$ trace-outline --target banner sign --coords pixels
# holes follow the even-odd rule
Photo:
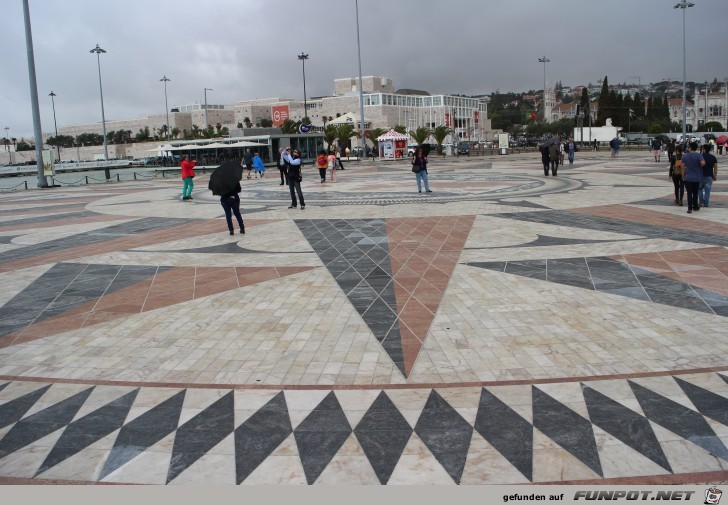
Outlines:
[[[288,105],[282,105],[278,106],[272,106],[272,123],[274,127],[281,126],[289,117],[289,109]]]

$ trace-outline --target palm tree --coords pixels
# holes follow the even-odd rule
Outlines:
[[[366,138],[372,142],[374,149],[378,151],[378,142],[376,139],[385,133],[386,133],[386,130],[382,128],[378,128],[371,130],[367,131]]]
[[[337,136],[337,129],[335,125],[329,124],[325,129],[323,133],[324,135],[324,139],[327,144],[330,149],[336,140]]]
[[[455,132],[453,129],[447,126],[443,125],[438,125],[433,131],[433,136],[437,144],[437,150],[438,154],[442,154],[442,144],[447,136]]]
[[[338,125],[336,138],[340,147],[347,147],[350,138],[358,136],[358,132],[355,130],[353,125],[347,124]]]
[[[180,129],[177,127],[173,127],[171,131],[172,137],[176,139],[179,135],[180,133]]]
[[[428,128],[424,127],[420,127],[413,131],[410,131],[410,135],[416,143],[420,146],[426,143],[428,137],[432,134],[432,130]]]
[[[394,131],[401,134],[406,134],[407,130],[405,126],[401,125],[395,125],[393,128]]]

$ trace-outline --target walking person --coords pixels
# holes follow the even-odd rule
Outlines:
[[[683,155],[682,160],[685,166],[684,173],[684,178],[688,201],[688,213],[696,212],[700,210],[698,202],[698,194],[700,183],[703,177],[702,167],[706,164],[702,154],[697,152],[698,146],[698,142],[691,142],[689,145],[689,152]]]
[[[544,175],[547,176],[549,175],[549,169],[550,159],[549,154],[548,147],[541,145],[539,149],[541,153],[541,157],[544,170]]]
[[[666,149],[668,160],[669,161],[671,165],[674,164],[675,160],[675,139],[671,139],[668,143],[667,141]]]
[[[652,141],[651,147],[652,153],[654,157],[655,162],[659,162],[660,160],[661,148],[661,142],[659,139],[655,138]]]
[[[552,176],[556,176],[558,167],[560,152],[559,141],[558,136],[553,143],[548,146],[548,150],[550,162]]]
[[[241,187],[238,181],[236,188],[231,192],[220,197],[220,203],[224,210],[227,224],[230,235],[234,235],[234,229],[232,219],[232,215],[235,215],[239,228],[239,234],[245,234],[244,222],[240,212],[240,197]]]
[[[344,165],[343,167],[342,159],[345,153],[345,149],[346,148],[342,147],[337,151],[336,156],[339,166],[341,170],[344,170]]]
[[[182,200],[191,200],[193,199],[191,195],[194,185],[193,180],[195,176],[194,168],[196,165],[196,161],[190,161],[187,155],[183,155],[181,158],[180,169],[181,167],[181,176],[183,180]]]
[[[301,189],[302,174],[301,167],[301,154],[299,149],[293,149],[292,154],[289,156],[289,149],[285,149],[282,155],[288,165],[288,179],[292,203],[289,209],[296,208],[298,203],[296,196],[297,194],[301,204],[301,210],[305,210],[305,204],[303,195]]]
[[[569,137],[567,142],[566,145],[566,150],[567,152],[570,165],[573,164],[575,152],[579,151],[578,150],[578,145],[574,142],[573,138]]]
[[[412,170],[415,174],[419,193],[422,193],[422,181],[424,181],[425,190],[428,194],[432,192],[429,187],[427,171],[427,157],[423,153],[422,147],[418,147],[412,160]]]
[[[316,164],[319,171],[320,176],[322,184],[326,182],[326,174],[328,167],[328,158],[324,150],[320,150],[317,156]]]
[[[288,168],[285,160],[282,155],[284,150],[281,146],[279,149],[279,156],[277,164],[280,173],[281,181],[280,185],[288,185],[288,179],[287,172]]]
[[[258,152],[259,151],[254,152],[253,164],[257,179],[259,173],[262,179],[265,174],[265,166],[263,161]]]
[[[332,182],[336,182],[335,170],[336,158],[336,157],[333,151],[330,151],[328,157],[328,168],[331,172],[331,180]]]
[[[682,146],[677,146],[669,170],[669,176],[672,180],[674,185],[675,205],[683,206],[683,200],[685,189],[683,177],[684,165],[682,161],[683,151]]]
[[[251,179],[251,172],[253,168],[253,156],[249,148],[246,148],[242,161],[244,166],[248,170],[247,179]],[[257,173],[256,176],[257,178]]]
[[[703,176],[699,188],[698,198],[700,207],[708,207],[712,184],[717,178],[718,165],[717,158],[710,152],[712,149],[712,144],[707,144],[703,146],[703,156],[705,163],[702,169],[702,174]]]

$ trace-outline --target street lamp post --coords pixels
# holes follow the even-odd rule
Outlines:
[[[100,95],[101,102],[102,120],[103,142],[104,148],[105,160],[109,160],[108,154],[108,150],[106,134],[105,119],[103,96],[102,84],[100,66],[100,54],[107,52],[99,47],[98,43],[95,48],[89,51],[91,53],[95,53],[97,56],[98,73],[99,77]],[[110,171],[107,165],[105,168],[105,176],[107,180],[110,180]]]
[[[543,102],[544,110],[544,114],[543,118],[544,122],[547,122],[546,113],[546,63],[550,62],[550,58],[549,60],[546,56],[542,56],[544,57],[538,59],[538,61],[544,64],[544,88],[543,95],[544,93]]]
[[[164,83],[165,103],[166,121],[167,133],[167,137],[168,143],[170,140],[170,132],[169,115],[169,111],[167,97],[167,82],[172,81],[164,75],[160,81]]]
[[[204,97],[205,117],[205,130],[207,130],[209,126],[208,121],[208,114],[207,95],[207,91],[213,91],[213,89],[209,88],[204,88]]]
[[[60,161],[60,147],[58,143],[58,135],[56,117],[54,101],[54,97],[57,96],[52,90],[49,96],[51,97],[52,101],[52,107],[53,111],[54,123],[56,142],[57,151],[58,157],[58,161]]]
[[[362,145],[366,147],[365,126],[364,111],[363,88],[363,83],[361,59],[360,39],[359,32],[359,23],[358,0],[355,0],[357,32],[357,49],[358,53],[359,75],[359,84],[360,106],[360,124],[362,140]]]
[[[302,61],[303,77],[304,104],[304,119],[308,117],[307,114],[307,102],[306,91],[305,68],[305,60],[309,59],[309,55],[302,52],[297,58]]]
[[[683,0],[674,6],[674,9],[682,9],[683,15],[683,85],[682,108],[682,142],[684,143],[686,139],[687,128],[686,125],[687,121],[686,108],[686,38],[685,21],[686,17],[685,13],[686,9],[694,6],[696,4]]]

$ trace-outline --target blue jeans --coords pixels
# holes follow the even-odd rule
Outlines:
[[[713,180],[712,176],[704,176],[701,180],[698,194],[699,202],[700,203],[707,207],[709,203],[710,194]]]
[[[420,172],[415,174],[418,188],[419,193],[422,189],[421,187],[421,183],[422,179],[424,181],[425,189],[426,191],[430,191],[428,181],[427,171],[425,170],[421,170]]]
[[[568,154],[569,164],[573,163],[574,159],[574,151],[569,151]]]

